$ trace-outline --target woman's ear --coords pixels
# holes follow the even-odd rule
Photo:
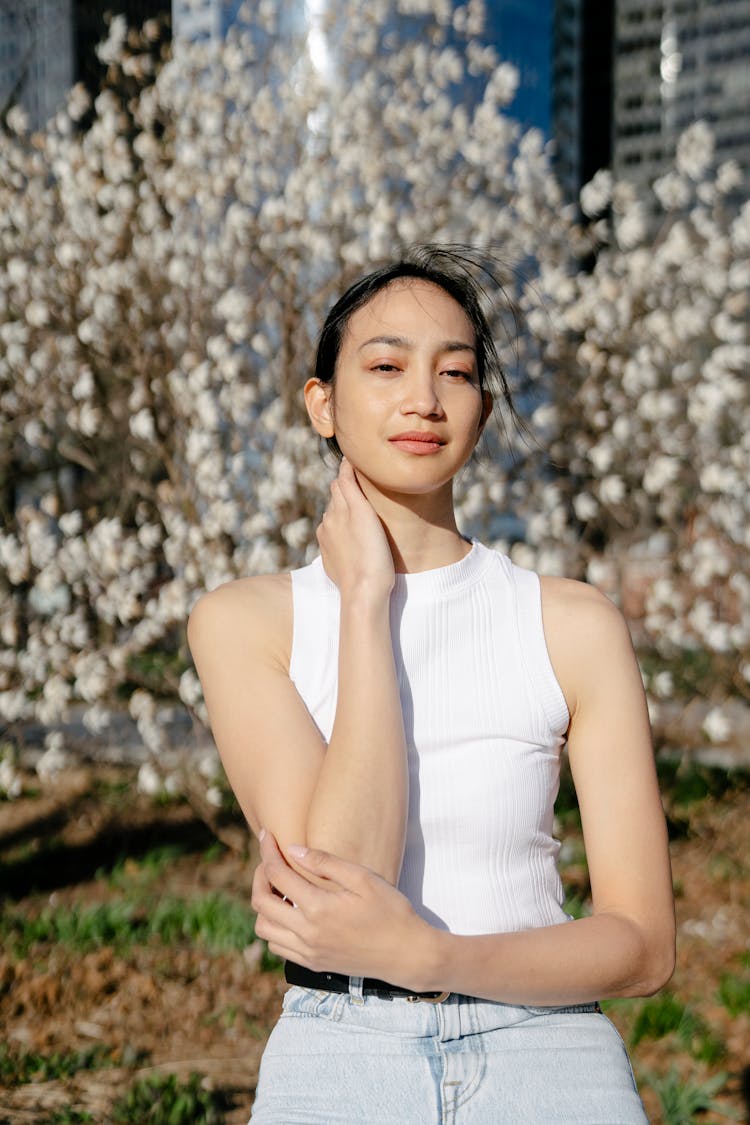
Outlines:
[[[318,434],[324,438],[330,438],[334,436],[333,404],[333,385],[313,377],[307,380],[304,386],[304,396],[307,411],[313,426]]]

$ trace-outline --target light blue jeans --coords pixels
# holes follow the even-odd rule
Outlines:
[[[355,978],[349,993],[332,993],[293,986],[286,994],[281,1016],[269,1039],[262,1061],[251,1125],[648,1125],[623,1042],[611,1022],[593,1004],[551,1008],[521,1007],[452,995],[441,1004],[358,995]]]

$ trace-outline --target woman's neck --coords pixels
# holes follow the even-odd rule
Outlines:
[[[396,573],[414,573],[434,569],[460,561],[470,550],[470,543],[461,536],[456,524],[452,494],[452,483],[448,482],[442,489],[423,495],[390,494],[383,492],[366,479],[358,477],[361,488],[383,524],[392,551]]]

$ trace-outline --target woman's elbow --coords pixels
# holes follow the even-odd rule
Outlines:
[[[666,985],[674,973],[676,960],[675,935],[673,929],[645,941],[634,978],[620,995],[627,997],[636,997],[649,996],[657,992]]]
[[[676,962],[676,952],[674,935],[672,938],[665,940],[661,948],[656,953],[652,954],[650,972],[647,982],[648,986],[643,995],[651,995],[665,986],[669,981],[674,973]]]

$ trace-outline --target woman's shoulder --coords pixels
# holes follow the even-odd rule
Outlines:
[[[238,578],[227,582],[200,596],[193,610],[193,614],[201,607],[201,614],[220,614],[240,610],[252,610],[261,611],[270,604],[278,608],[278,603],[289,599],[291,587],[291,572],[275,573]]]
[[[624,622],[622,615],[614,603],[599,589],[583,581],[554,576],[539,576],[543,612],[545,619],[564,628],[575,627],[576,633],[587,626],[608,630],[620,627]]]
[[[208,645],[236,644],[238,636],[242,638],[243,645],[257,652],[261,650],[281,656],[288,653],[292,621],[291,573],[286,572],[240,578],[227,582],[200,596],[191,611],[188,622],[188,639],[191,649]]]
[[[598,589],[584,582],[564,578],[543,576],[540,580],[544,634],[551,662],[572,714],[587,685],[600,682],[603,676],[618,675],[634,660],[630,634],[624,617],[612,601]]]

